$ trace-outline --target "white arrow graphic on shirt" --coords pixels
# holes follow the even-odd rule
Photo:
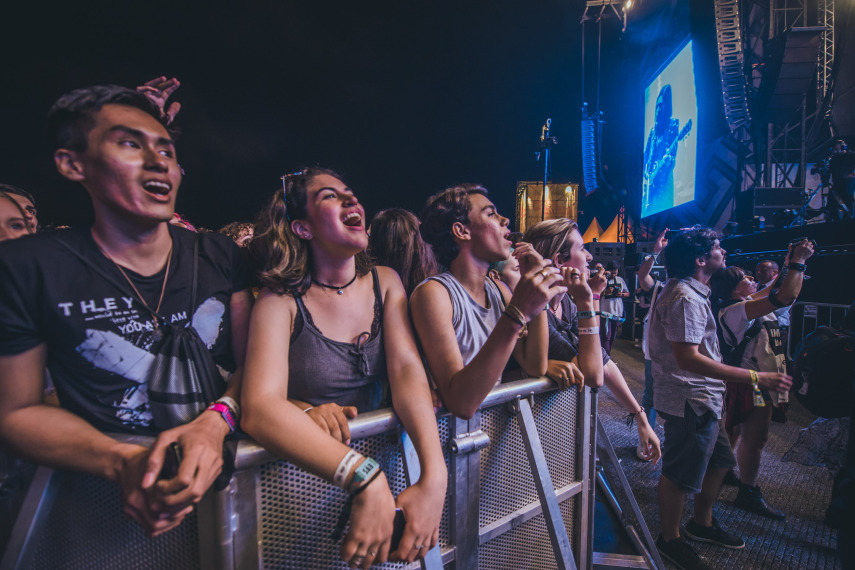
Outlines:
[[[97,368],[114,373],[138,383],[146,382],[149,370],[155,359],[155,355],[142,348],[138,347],[121,336],[113,332],[93,329],[86,329],[86,339],[76,348],[80,354]],[[225,306],[215,298],[209,298],[197,308],[192,320],[192,325],[208,349],[212,348],[220,332]]]
[[[155,355],[135,345],[116,333],[109,331],[86,329],[86,339],[77,348],[78,352],[95,367],[119,375],[140,385],[147,383],[150,369],[155,359]],[[212,348],[216,341],[222,328],[225,307],[223,303],[212,297],[203,302],[193,314],[192,325],[208,349]],[[152,419],[146,391],[136,386],[126,389],[121,400],[113,403],[117,418],[127,425],[150,426]]]

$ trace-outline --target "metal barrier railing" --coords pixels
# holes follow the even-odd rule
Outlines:
[[[136,524],[123,518],[118,491],[113,484],[91,476],[40,469],[21,513],[32,518],[18,521],[2,564],[4,568],[130,568],[346,568],[330,535],[346,497],[341,490],[273,456],[252,441],[239,442],[234,476],[224,492],[209,494],[180,527],[156,539],[148,539]],[[529,379],[497,386],[470,421],[443,414],[437,421],[450,475],[438,546],[424,561],[409,566],[437,569],[453,561],[455,569],[544,567],[591,568],[594,451],[591,447],[593,416],[590,389],[558,391],[548,379]],[[380,461],[395,495],[418,478],[418,462],[411,444],[391,409],[362,414],[349,423],[354,448]],[[384,568],[405,568],[405,564],[385,564]]]
[[[790,325],[787,335],[787,356],[789,360],[794,360],[794,351],[796,346],[807,336],[821,326],[832,326],[843,320],[849,309],[850,305],[810,302],[798,302],[792,305],[790,312]]]

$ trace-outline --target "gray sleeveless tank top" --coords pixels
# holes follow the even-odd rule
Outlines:
[[[387,379],[387,373],[382,328],[382,296],[376,270],[372,270],[375,300],[374,305],[374,316],[370,332],[363,332],[356,343],[339,342],[325,337],[315,325],[301,297],[295,297],[299,311],[295,319],[289,354],[289,397],[317,405],[334,402],[342,406],[355,406],[360,413],[378,409],[383,402]]]
[[[485,275],[485,288],[488,307],[483,307],[472,298],[455,277],[449,271],[430,278],[440,283],[448,290],[452,304],[453,312],[452,322],[464,365],[468,364],[475,356],[484,344],[495,327],[505,308],[503,299],[496,285]]]

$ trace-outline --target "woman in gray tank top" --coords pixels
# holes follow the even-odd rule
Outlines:
[[[632,394],[620,370],[604,351],[594,352],[583,350],[582,343],[592,341],[574,333],[579,330],[579,320],[574,299],[566,295],[552,299],[549,306],[550,336],[548,376],[560,382],[580,368],[587,386],[598,387],[604,383],[625,409],[630,418],[635,417],[639,440],[637,448],[638,457],[643,460],[657,462],[661,455],[661,443],[643,410]],[[575,268],[581,272],[589,273],[588,267],[593,258],[586,248],[576,223],[568,219],[554,219],[540,222],[527,229],[524,237],[539,253],[559,267]],[[599,294],[604,290],[606,283],[601,264],[597,273],[590,276],[590,285],[594,293],[593,310],[599,312]]]
[[[426,554],[437,542],[447,482],[447,474],[427,380],[408,319],[406,295],[398,275],[386,266],[371,269],[364,252],[367,245],[364,210],[349,187],[331,170],[311,168],[283,177],[283,189],[277,192],[260,219],[250,249],[261,267],[260,278],[264,287],[255,305],[250,326],[246,371],[243,382],[244,429],[269,450],[353,493],[349,530],[341,547],[342,557],[354,567],[364,567],[390,559],[411,561]],[[387,480],[373,458],[364,458],[348,448],[350,437],[347,420],[380,406],[386,393],[390,393],[395,411],[414,442],[422,472],[418,482],[393,499]],[[396,506],[402,509],[407,523],[397,551],[388,552]]]

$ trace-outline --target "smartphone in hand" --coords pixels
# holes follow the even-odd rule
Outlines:
[[[395,512],[394,525],[393,533],[391,539],[390,549],[389,552],[393,552],[398,549],[400,541],[404,533],[406,522],[402,509],[398,508]]]
[[[176,477],[183,457],[181,447],[177,442],[173,442],[168,446],[166,450],[163,464],[157,480],[167,480]]]

